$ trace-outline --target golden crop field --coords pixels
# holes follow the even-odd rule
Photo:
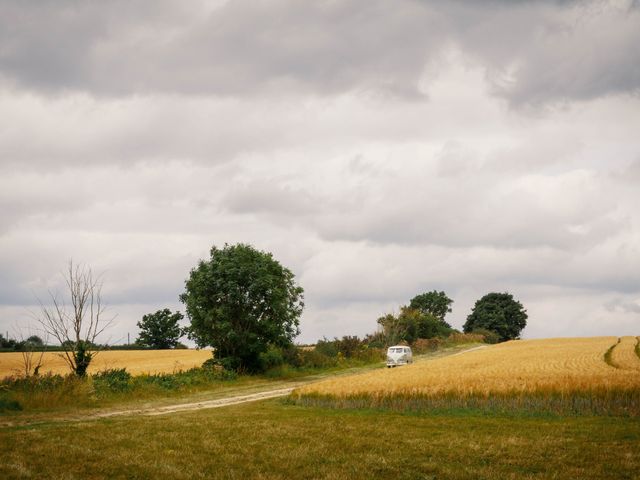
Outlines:
[[[638,339],[634,337],[622,337],[617,345],[613,349],[611,353],[611,363],[618,368],[628,370],[635,370],[640,371],[640,358],[636,352],[638,343]]]
[[[596,337],[592,338],[567,338],[511,341],[459,355],[415,363],[404,367],[374,371],[356,376],[330,379],[303,387],[294,392],[294,398],[309,395],[330,396],[336,398],[344,398],[364,395],[369,397],[410,396],[440,396],[444,395],[477,396],[496,394],[524,394],[540,392],[565,393],[598,389],[602,391],[628,391],[634,396],[640,392],[640,361],[635,350],[638,340],[634,337],[623,337],[619,344],[617,337]],[[611,353],[612,365],[605,362],[605,354],[615,344]]]
[[[92,362],[89,368],[89,374],[109,369],[124,368],[133,375],[163,373],[167,373],[199,366],[206,360],[212,357],[212,352],[208,350],[192,350],[181,349],[177,350],[111,350],[99,352]],[[20,375],[23,370],[23,363],[22,354],[18,352],[0,353],[0,378],[13,375]],[[69,368],[58,352],[48,352],[44,354],[40,374],[48,372],[59,374],[69,373]]]

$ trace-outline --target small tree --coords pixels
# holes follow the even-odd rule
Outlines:
[[[450,325],[445,322],[445,316],[452,311],[451,306],[453,300],[447,296],[445,292],[433,290],[416,296],[411,299],[409,306],[409,308],[420,311],[423,313],[431,315],[450,327]]]
[[[15,349],[20,352],[22,361],[22,367],[21,372],[25,377],[29,377],[32,375],[38,375],[39,371],[43,364],[43,360],[45,351],[45,342],[39,336],[28,333],[29,336],[25,339],[23,328],[16,326],[16,331],[17,335],[21,340],[15,344]]]
[[[521,331],[525,328],[528,315],[520,302],[515,300],[511,294],[507,293],[497,293],[493,292],[484,296],[476,302],[471,313],[463,327],[465,333],[469,333],[479,329],[485,329],[489,331],[494,332],[499,336],[500,341],[505,341],[519,338]]]
[[[199,346],[213,346],[216,356],[226,368],[253,371],[261,370],[260,354],[266,352],[269,346],[288,347],[298,332],[299,319],[303,308],[303,289],[296,284],[293,273],[274,259],[270,253],[259,251],[248,245],[238,244],[221,248],[212,247],[209,261],[202,261],[191,272],[185,283],[185,292],[180,296],[191,322],[189,333]]]
[[[40,301],[40,312],[34,315],[46,333],[58,341],[63,349],[61,356],[74,374],[81,377],[86,375],[87,370],[93,358],[99,352],[95,348],[95,339],[113,323],[113,317],[105,319],[105,312],[106,308],[102,301],[101,291],[102,283],[99,276],[95,277],[89,267],[81,265],[74,265],[73,261],[69,261],[68,268],[63,276],[67,289],[67,296],[61,296],[57,293],[49,292],[51,304],[47,306]]]
[[[142,320],[136,323],[141,330],[135,343],[157,349],[166,349],[178,347],[179,340],[184,334],[184,329],[180,327],[179,321],[183,319],[183,314],[178,311],[173,313],[167,308],[143,316]]]

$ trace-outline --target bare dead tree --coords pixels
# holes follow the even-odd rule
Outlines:
[[[100,276],[94,276],[90,267],[82,265],[75,265],[70,259],[67,271],[63,274],[67,289],[68,303],[57,293],[49,291],[50,305],[45,305],[40,300],[40,311],[35,317],[46,333],[60,342],[63,349],[62,358],[66,361],[72,372],[79,376],[85,376],[90,363],[99,350],[95,344],[97,337],[113,324],[114,317],[105,318],[105,312],[106,308],[102,301],[101,291],[102,283]]]

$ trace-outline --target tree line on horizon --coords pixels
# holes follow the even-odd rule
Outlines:
[[[212,347],[216,353],[215,362],[226,370],[260,372],[278,359],[289,355],[295,338],[299,333],[299,320],[304,307],[304,290],[296,283],[294,274],[275,259],[271,253],[260,251],[250,245],[241,243],[220,248],[212,246],[209,260],[201,260],[190,272],[185,282],[185,291],[179,296],[190,322],[189,327],[181,327],[179,323],[185,315],[166,308],[144,315],[137,325],[140,330],[135,345],[153,348],[181,348],[180,339],[186,335],[200,347]],[[105,318],[101,295],[102,280],[93,276],[90,268],[70,263],[65,278],[70,302],[63,302],[57,294],[51,294],[52,307],[41,304],[41,312],[36,318],[46,334],[59,341],[70,370],[83,377],[96,351],[96,337],[111,324],[112,319]],[[421,339],[446,338],[457,332],[445,319],[454,301],[443,291],[432,290],[415,296],[396,314],[389,313],[377,319],[378,331],[361,340],[356,337],[319,341],[317,346],[327,352],[337,350],[347,354],[355,343],[380,348],[399,343],[412,344]],[[517,339],[526,324],[527,312],[511,294],[492,292],[477,300],[463,327],[463,332],[482,335],[488,343]]]

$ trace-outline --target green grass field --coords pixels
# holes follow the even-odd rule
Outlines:
[[[548,409],[524,408],[496,409],[446,402],[433,408],[395,409],[386,404],[375,410],[368,404],[301,402],[298,397],[286,398],[159,416],[130,415],[90,420],[90,416],[99,412],[209,400],[286,387],[301,381],[315,381],[334,376],[345,376],[377,370],[385,372],[383,363],[312,374],[287,376],[244,377],[160,393],[132,390],[128,394],[99,397],[90,404],[67,399],[45,406],[0,414],[0,479],[27,478],[99,479],[124,478],[293,479],[297,478],[350,479],[640,479],[640,417],[636,415],[615,415],[615,408],[600,412],[583,409],[564,416]],[[460,346],[423,355],[417,361],[425,362],[456,353],[467,347]]]
[[[474,414],[460,411],[426,415],[415,415],[369,410],[342,410],[295,406],[279,399],[218,409],[153,417],[123,417],[93,421],[52,423],[25,427],[11,427],[0,430],[0,478],[210,478],[233,479],[258,478],[267,479],[316,478],[339,479],[377,478],[392,479],[504,479],[513,478],[632,479],[640,476],[640,418],[597,417],[507,416]]]

